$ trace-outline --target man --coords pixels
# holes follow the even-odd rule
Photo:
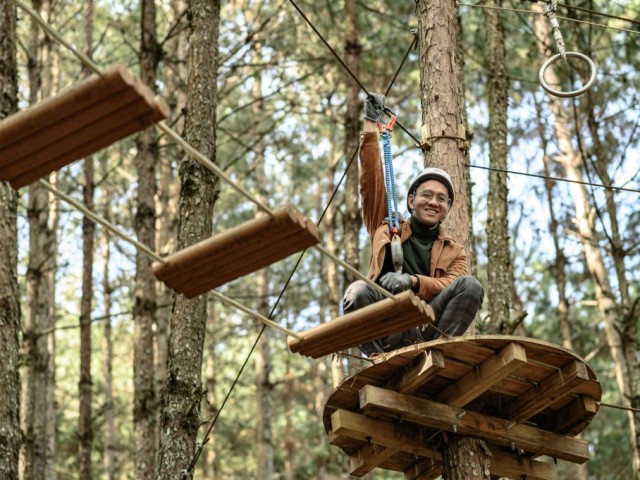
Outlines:
[[[361,165],[360,186],[363,220],[372,244],[368,276],[393,294],[410,289],[429,304],[434,310],[437,328],[451,336],[462,335],[471,323],[482,303],[484,292],[479,282],[468,274],[467,257],[464,248],[446,233],[442,225],[455,199],[454,185],[448,173],[438,168],[426,168],[415,176],[408,190],[406,203],[411,216],[400,224],[399,236],[402,250],[402,272],[395,272],[391,251],[391,237],[387,208],[387,197],[378,141],[378,123],[383,121],[384,96],[370,94],[365,103],[364,125],[359,152]],[[394,350],[412,344],[431,340],[440,335],[427,324],[361,345],[360,349],[367,355]],[[383,299],[383,295],[360,279],[348,286],[343,299],[344,312],[348,313]]]

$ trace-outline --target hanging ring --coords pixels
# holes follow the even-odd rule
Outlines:
[[[597,71],[595,63],[586,55],[576,52],[566,52],[566,58],[573,57],[578,58],[588,63],[590,70],[590,77],[586,84],[577,90],[565,92],[553,89],[546,82],[544,77],[547,69],[550,65],[562,57],[562,54],[557,54],[548,59],[541,67],[539,73],[539,79],[543,89],[553,96],[564,98],[569,98],[578,96],[590,89],[593,85],[595,81]]]

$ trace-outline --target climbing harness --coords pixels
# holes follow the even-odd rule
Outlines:
[[[575,52],[566,52],[564,42],[556,16],[557,4],[557,0],[553,0],[545,4],[544,9],[544,14],[549,20],[552,26],[554,36],[559,53],[551,57],[541,66],[539,73],[539,79],[543,89],[552,95],[563,98],[570,98],[578,96],[590,89],[594,84],[597,72],[595,64],[589,57],[581,53]],[[567,58],[577,58],[583,60],[589,65],[590,73],[589,81],[580,88],[572,91],[565,92],[553,89],[547,83],[545,79],[545,74],[548,67],[560,58],[564,61],[568,62]]]
[[[391,137],[396,118],[395,114],[391,113],[390,121],[385,125],[379,121],[378,128],[380,132],[383,144],[384,170],[387,195],[387,206],[391,239],[391,253],[395,273],[402,273],[403,257],[403,252],[399,234],[400,230],[400,221],[398,207],[395,179],[391,151]]]

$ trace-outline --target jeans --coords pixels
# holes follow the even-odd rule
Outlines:
[[[460,276],[429,302],[434,311],[436,327],[450,336],[460,336],[465,332],[473,320],[483,301],[484,291],[482,286],[474,276]],[[420,343],[434,339],[439,335],[428,323],[402,332],[398,332],[359,346],[360,350],[367,355],[378,352],[386,352],[416,343]],[[354,311],[386,298],[381,293],[362,280],[359,280],[348,286],[343,298],[343,307],[345,314]]]

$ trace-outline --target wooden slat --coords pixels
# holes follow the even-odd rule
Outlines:
[[[396,450],[401,450],[428,458],[441,461],[442,457],[440,453],[426,445],[423,439],[427,435],[423,435],[419,427],[406,428],[398,423],[377,419],[370,418],[364,415],[340,409],[335,411],[331,416],[332,432],[332,444],[339,442],[338,437],[345,437],[360,440],[365,442],[370,441],[380,446]]]
[[[542,480],[557,480],[557,474],[555,465],[541,461],[534,460],[496,450],[492,450],[492,454],[490,470],[492,474],[501,477],[513,479]]]
[[[442,463],[430,459],[426,459],[421,462],[414,464],[404,472],[404,480],[435,480],[439,478],[442,473],[443,467]]]
[[[202,294],[227,282],[258,270],[299,251],[319,243],[320,239],[316,226],[293,207],[287,206],[274,212],[273,217],[265,214],[238,226],[186,248],[166,258],[166,263],[154,262],[153,267],[154,274],[169,287],[189,298]],[[262,255],[263,251],[276,252],[276,254]],[[234,266],[229,268],[229,259],[233,259]]]
[[[580,426],[586,421],[594,417],[598,410],[598,407],[594,399],[588,396],[579,395],[574,398],[574,400],[565,407],[557,411],[545,424],[545,429],[565,434],[572,434],[574,428]]]
[[[289,347],[292,352],[316,358],[387,336],[392,333],[403,331],[416,326],[435,321],[432,308],[410,291],[406,291],[396,295],[397,302],[391,299],[385,299],[298,334],[302,338],[298,339],[292,337],[288,338]]]
[[[362,477],[380,465],[399,451],[397,450],[378,446],[374,444],[370,444],[362,447],[357,453],[350,457],[350,474],[357,477]]]
[[[571,361],[566,366],[550,375],[538,385],[534,385],[527,391],[520,395],[514,403],[507,410],[507,418],[517,422],[522,422],[532,417],[537,413],[541,411],[561,397],[570,393],[581,384],[588,381],[589,377],[587,369],[584,363],[577,361]]]
[[[470,435],[486,439],[494,443],[507,446],[512,444],[526,451],[555,457],[576,463],[583,463],[589,459],[588,445],[585,441],[541,430],[527,425],[517,424],[508,426],[505,420],[470,411],[465,411],[432,401],[400,394],[377,387],[367,386],[360,391],[360,408],[365,412],[376,411],[397,416],[408,421],[432,428],[456,432],[462,435]]]
[[[0,123],[0,180],[8,181],[17,189],[108,145],[169,116],[169,109],[162,100],[154,97],[151,91],[123,67],[118,65],[109,69],[101,76],[91,77],[51,98],[7,118]]]
[[[413,362],[411,366],[403,370],[386,384],[384,388],[405,394],[410,394],[418,389],[445,368],[445,362],[444,357],[440,351],[435,349],[431,349],[424,352]]]
[[[525,348],[521,345],[516,343],[509,343],[498,353],[483,361],[477,369],[473,369],[468,373],[437,395],[436,399],[440,402],[453,407],[462,407],[498,383],[511,373],[517,370],[522,364],[526,363],[527,359]]]

